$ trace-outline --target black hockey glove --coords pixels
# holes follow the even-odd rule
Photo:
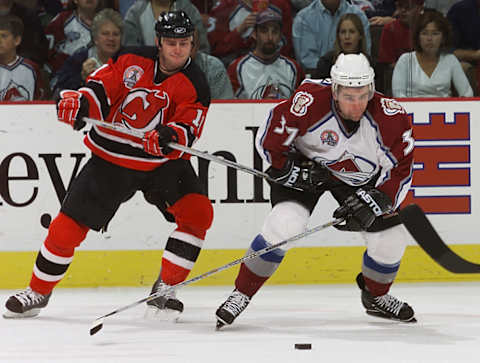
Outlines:
[[[172,128],[164,125],[158,125],[155,129],[150,131],[146,133],[143,139],[143,146],[145,151],[150,154],[157,156],[165,156],[173,151],[173,149],[167,145],[171,142],[178,142],[178,135],[176,131]]]
[[[156,129],[158,133],[158,145],[160,146],[162,154],[166,155],[172,152],[174,150],[168,146],[168,143],[173,142],[177,143],[178,141],[178,135],[176,131],[171,127],[159,124],[156,128]]]
[[[272,178],[272,181],[288,187],[302,191],[316,192],[323,183],[329,180],[330,174],[328,170],[320,165],[310,160],[301,160],[288,159],[283,168],[282,169],[270,168],[267,170],[267,174]]]
[[[336,209],[333,215],[334,218],[345,219],[346,224],[339,224],[335,225],[335,228],[346,231],[358,231],[367,230],[373,223],[375,218],[384,214],[392,209],[392,203],[389,196],[375,188],[365,189],[360,188],[353,194],[348,197],[340,207]]]

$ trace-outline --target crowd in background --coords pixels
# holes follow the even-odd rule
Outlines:
[[[155,45],[154,23],[162,11],[184,10],[196,26],[192,57],[205,73],[213,99],[287,99],[304,78],[328,78],[331,66],[340,53],[365,53],[376,72],[376,88],[388,96],[401,97],[464,97],[479,96],[480,74],[480,0],[216,0],[67,0],[0,0],[0,101],[53,100],[62,89],[79,89],[90,73],[107,62],[120,48],[130,46]]]

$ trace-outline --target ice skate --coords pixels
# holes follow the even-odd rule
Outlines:
[[[238,315],[243,312],[250,302],[250,298],[236,289],[233,290],[233,291],[224,303],[217,309],[216,314],[217,321],[216,328],[217,330],[221,329],[225,325],[231,325]]]
[[[39,314],[41,309],[47,306],[51,293],[47,295],[43,295],[34,291],[29,287],[9,297],[5,305],[7,309],[3,315],[4,318],[25,318],[34,317]]]
[[[162,294],[159,297],[147,302],[147,309],[145,314],[145,318],[150,319],[157,319],[167,321],[177,321],[184,308],[183,303],[176,298],[175,289],[169,289],[170,286],[159,279],[154,284],[152,288],[151,294],[159,292]]]
[[[362,303],[366,310],[367,314],[377,317],[404,322],[413,323],[418,322],[414,316],[414,309],[405,302],[403,302],[391,295],[387,294],[375,297],[366,289],[363,276],[360,272],[356,280],[359,287],[362,291],[361,297]]]

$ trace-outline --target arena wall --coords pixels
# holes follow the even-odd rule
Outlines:
[[[90,155],[82,140],[82,132],[74,132],[67,126],[56,122],[55,105],[51,103],[1,104],[0,114],[0,288],[20,288],[28,283],[36,254],[46,234],[49,221],[56,215],[69,183]],[[476,186],[480,198],[480,108],[478,99],[422,99],[401,101],[413,121],[415,138],[415,169],[412,187],[405,203],[417,203],[423,208],[442,237],[457,253],[474,262],[480,262],[480,239],[476,224],[480,219],[480,201],[474,195]],[[166,222],[157,210],[145,202],[141,193],[137,194],[122,206],[104,234],[91,232],[77,251],[75,259],[60,286],[71,287],[150,285],[157,276],[164,244],[174,225]],[[260,228],[269,208],[267,183],[250,175],[193,157],[192,161],[200,176],[208,186],[208,192],[215,208],[215,219],[200,257],[191,277],[241,257]],[[359,233],[343,232],[330,228],[314,234],[296,244],[269,283],[282,284],[351,283],[360,269],[364,243]],[[209,111],[202,138],[194,147],[257,169],[267,168],[254,149],[254,138],[258,127],[275,103],[269,102],[237,102],[214,102]],[[480,275],[455,275],[444,270],[433,262],[411,239],[398,275],[398,281],[451,281],[480,280]],[[324,196],[311,219],[311,227],[330,221],[336,204],[330,196]],[[238,268],[233,268],[197,283],[211,285],[232,284]]]

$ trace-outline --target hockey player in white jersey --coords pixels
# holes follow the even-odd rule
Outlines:
[[[363,54],[341,54],[331,70],[331,85],[319,81],[305,80],[289,99],[275,106],[257,135],[256,146],[260,154],[271,166],[267,172],[277,183],[271,183],[271,210],[265,220],[261,232],[253,239],[247,254],[280,242],[305,231],[310,215],[324,192],[330,192],[340,205],[333,213],[334,218],[343,218],[345,222],[335,227],[341,230],[361,231],[366,242],[366,250],[363,256],[362,269],[356,279],[361,292],[361,302],[369,315],[406,322],[415,322],[414,311],[409,305],[388,293],[397,273],[406,246],[407,232],[395,212],[405,197],[411,183],[413,160],[413,141],[411,124],[402,105],[374,91],[374,72]],[[234,291],[216,311],[217,328],[231,324],[247,306],[254,295],[276,270],[284,258],[288,244],[286,249],[279,248],[243,263],[236,279]]]

